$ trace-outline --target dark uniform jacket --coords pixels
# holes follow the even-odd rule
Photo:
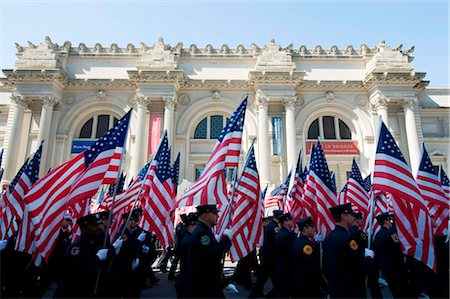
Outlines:
[[[180,260],[180,273],[178,277],[178,280],[176,284],[176,289],[178,298],[186,298],[187,294],[186,292],[187,282],[188,278],[187,277],[188,268],[187,270],[188,255],[189,245],[191,238],[191,233],[186,230],[178,241],[177,254]]]
[[[272,219],[264,228],[264,237],[263,246],[261,249],[261,255],[262,263],[269,269],[273,269],[275,264],[275,238],[280,229],[280,228],[277,222]]]
[[[365,286],[360,284],[361,278],[364,274],[364,258],[355,239],[353,239],[347,230],[340,225],[336,225],[335,229],[326,237],[323,243],[323,270],[328,282],[330,294],[331,298],[362,298],[366,297],[365,290]]]
[[[69,246],[65,253],[60,288],[57,292],[58,296],[65,298],[90,298],[94,297],[94,292],[97,275],[101,265],[101,261],[96,255],[98,251],[98,248],[95,240],[90,240],[84,236],[80,236],[73,244]]]
[[[276,290],[281,298],[288,297],[291,293],[292,267],[292,263],[293,259],[292,254],[292,245],[296,235],[292,232],[283,226],[279,231],[275,238],[276,256],[276,263],[275,267],[278,286],[280,287]]]
[[[293,256],[293,274],[292,295],[296,298],[323,298],[326,289],[326,284],[321,273],[320,264],[320,249],[316,242],[314,245],[307,236],[301,235],[294,240],[292,248]]]
[[[199,221],[195,229],[192,234],[189,246],[187,264],[188,268],[187,277],[188,277],[187,292],[188,297],[193,298],[224,298],[222,287],[222,266],[221,261],[224,254],[228,251],[231,246],[231,242],[229,238],[225,236],[218,243],[211,229],[204,223]]]

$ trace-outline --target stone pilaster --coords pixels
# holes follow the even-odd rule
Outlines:
[[[149,129],[147,125],[147,112],[150,101],[149,97],[137,96],[132,99],[132,104],[136,105],[137,118],[134,153],[133,158],[131,162],[131,167],[130,171],[133,176],[137,174],[139,171],[146,163],[147,151],[148,146],[145,143],[146,138],[148,135]]]
[[[41,99],[42,103],[42,107],[38,135],[38,146],[43,140],[44,142],[42,152],[40,168],[40,176],[43,176],[48,170],[49,166],[47,162],[48,158],[51,153],[49,150],[49,136],[51,128],[52,116],[54,106],[59,103],[59,99],[55,97],[42,97]]]
[[[258,112],[258,140],[259,158],[259,162],[260,183],[264,186],[270,183],[270,151],[268,133],[268,110],[269,98],[260,92],[258,91],[256,95],[256,101]]]
[[[404,97],[403,100],[403,106],[405,117],[405,123],[407,139],[408,148],[410,160],[410,165],[414,176],[417,172],[420,159],[420,152],[419,141],[416,122],[415,114],[415,110],[417,106],[417,97]]]
[[[174,113],[177,102],[177,97],[175,96],[163,96],[164,106],[164,129],[167,130],[169,146],[173,145],[174,127]]]
[[[286,133],[286,137],[287,169],[289,171],[296,167],[296,159],[297,155],[296,142],[295,119],[295,105],[297,98],[295,97],[284,97],[283,102],[285,109],[285,121]]]

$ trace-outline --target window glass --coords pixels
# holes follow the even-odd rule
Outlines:
[[[197,126],[194,133],[194,139],[206,139],[207,137],[207,118],[206,118],[202,120]]]
[[[272,117],[272,133],[273,131],[272,137],[272,141],[273,147],[272,152],[273,150],[273,155],[281,155],[282,153],[282,145],[283,141],[282,136],[282,121],[281,117]]]
[[[80,132],[79,138],[91,138],[92,133],[93,119],[94,118],[91,118],[84,124]]]
[[[196,167],[195,176],[195,180],[198,180],[199,178],[202,174],[204,170],[204,167]]]
[[[308,133],[308,139],[317,139],[319,136],[319,119],[317,119],[313,121],[309,128]]]
[[[109,115],[99,115],[98,118],[98,120],[96,132],[96,138],[98,138],[100,137],[108,130],[109,126]]]
[[[210,139],[217,139],[219,136],[223,128],[223,116],[219,115],[214,115],[210,117],[211,122],[210,127]]]
[[[351,139],[351,132],[347,125],[341,120],[339,120],[339,126],[340,138],[343,139]]]
[[[326,139],[336,139],[335,128],[334,121],[334,117],[332,116],[324,116],[323,119],[324,137]]]

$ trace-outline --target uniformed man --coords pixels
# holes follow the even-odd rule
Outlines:
[[[176,249],[176,253],[180,261],[180,273],[177,278],[177,282],[175,286],[178,298],[187,298],[187,283],[188,279],[187,274],[187,265],[189,244],[191,239],[192,232],[193,232],[197,224],[198,217],[197,213],[190,213],[182,217],[184,225],[184,233],[180,236],[178,241],[179,243]]]
[[[97,249],[96,239],[100,232],[99,224],[100,220],[98,215],[91,214],[80,218],[76,221],[81,229],[81,235],[73,244],[69,246],[65,253],[61,281],[61,283],[56,292],[54,297],[71,298],[90,298],[94,297],[94,290],[98,272],[103,262],[107,258],[108,249]]]
[[[168,280],[174,280],[175,278],[175,274],[179,261],[179,251],[178,247],[179,247],[184,235],[186,232],[186,224],[185,226],[187,214],[180,214],[181,222],[179,222],[175,228],[174,241],[174,247],[173,249],[174,257],[171,263],[171,266],[169,271]]]
[[[394,217],[386,212],[376,216],[377,221],[381,227],[375,236],[374,241],[374,250],[376,254],[376,259],[381,271],[382,277],[385,279],[394,298],[405,298],[410,297],[409,290],[409,285],[407,279],[407,271],[401,246],[397,233],[393,229]]]
[[[297,298],[323,298],[328,288],[320,269],[320,249],[317,243],[312,243],[311,240],[315,233],[315,227],[311,217],[307,217],[299,220],[297,223],[299,229],[299,233],[297,237],[293,242],[292,251],[293,256],[292,297]]]
[[[434,236],[435,240],[435,247],[437,268],[436,275],[436,282],[433,289],[429,295],[432,298],[449,298],[449,247],[448,230],[446,234],[436,235]],[[433,225],[436,226],[436,222],[434,220],[434,215],[432,215]]]
[[[273,210],[273,217],[268,217],[268,222],[266,226],[264,226],[264,232],[263,245],[260,249],[261,266],[261,270],[256,282],[248,297],[251,298],[264,297],[263,290],[266,282],[270,277],[272,284],[272,290],[268,292],[267,297],[270,298],[275,298],[277,294],[276,288],[275,261],[275,237],[280,230],[280,226],[277,217],[283,214],[283,210]]]
[[[222,265],[221,261],[224,254],[228,251],[231,246],[231,233],[229,229],[225,229],[223,238],[218,242],[213,234],[212,229],[217,223],[218,219],[218,210],[216,205],[202,205],[197,207],[198,219],[198,223],[192,234],[189,245],[187,264],[188,275],[187,294],[188,298],[224,298],[222,280]]]
[[[290,213],[285,213],[277,217],[281,227],[278,233],[275,238],[275,244],[276,260],[275,269],[277,285],[277,298],[286,298],[290,297],[292,292],[291,288],[292,282],[292,264],[293,260],[292,253],[292,245],[295,238],[295,234],[292,230],[294,226]]]
[[[339,205],[329,209],[335,222],[335,228],[325,239],[323,243],[323,270],[329,285],[329,290],[331,298],[366,298],[365,285],[361,283],[361,279],[365,274],[364,268],[365,266],[364,256],[373,257],[373,251],[365,248],[365,254],[362,255],[357,242],[348,231],[353,224],[355,219],[354,213],[350,203]]]

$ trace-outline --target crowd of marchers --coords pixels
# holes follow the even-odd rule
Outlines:
[[[275,209],[272,216],[264,217],[264,244],[239,261],[232,277],[225,277],[223,271],[225,257],[231,246],[232,230],[226,229],[221,237],[214,235],[213,228],[218,223],[219,211],[215,205],[199,205],[195,213],[184,214],[175,230],[175,246],[161,256],[158,267],[165,272],[170,255],[172,260],[168,278],[175,281],[175,289],[178,298],[225,298],[223,288],[237,289],[233,283],[238,283],[250,290],[249,298],[353,298],[383,298],[379,281],[384,280],[394,298],[416,298],[424,294],[431,298],[449,298],[449,244],[447,236],[435,237],[437,270],[433,271],[420,262],[403,254],[397,233],[395,220],[392,214],[386,212],[375,216],[380,227],[370,241],[361,229],[362,215],[353,211],[350,203],[329,208],[335,222],[335,229],[322,240],[311,217],[303,218],[294,223],[290,214]],[[71,243],[70,216],[64,217],[57,243],[47,263],[38,268],[32,263],[32,256],[14,249],[16,235],[0,242],[1,258],[1,298],[32,298],[41,297],[56,283],[53,298],[139,298],[143,289],[150,287],[158,281],[152,269],[159,252],[157,237],[153,233],[142,230],[138,225],[143,210],[136,209],[131,212],[122,215],[125,221],[113,243],[108,233],[109,212],[105,211],[78,218],[77,223],[81,229],[81,236]],[[267,293],[262,292],[270,278],[272,289]]]

